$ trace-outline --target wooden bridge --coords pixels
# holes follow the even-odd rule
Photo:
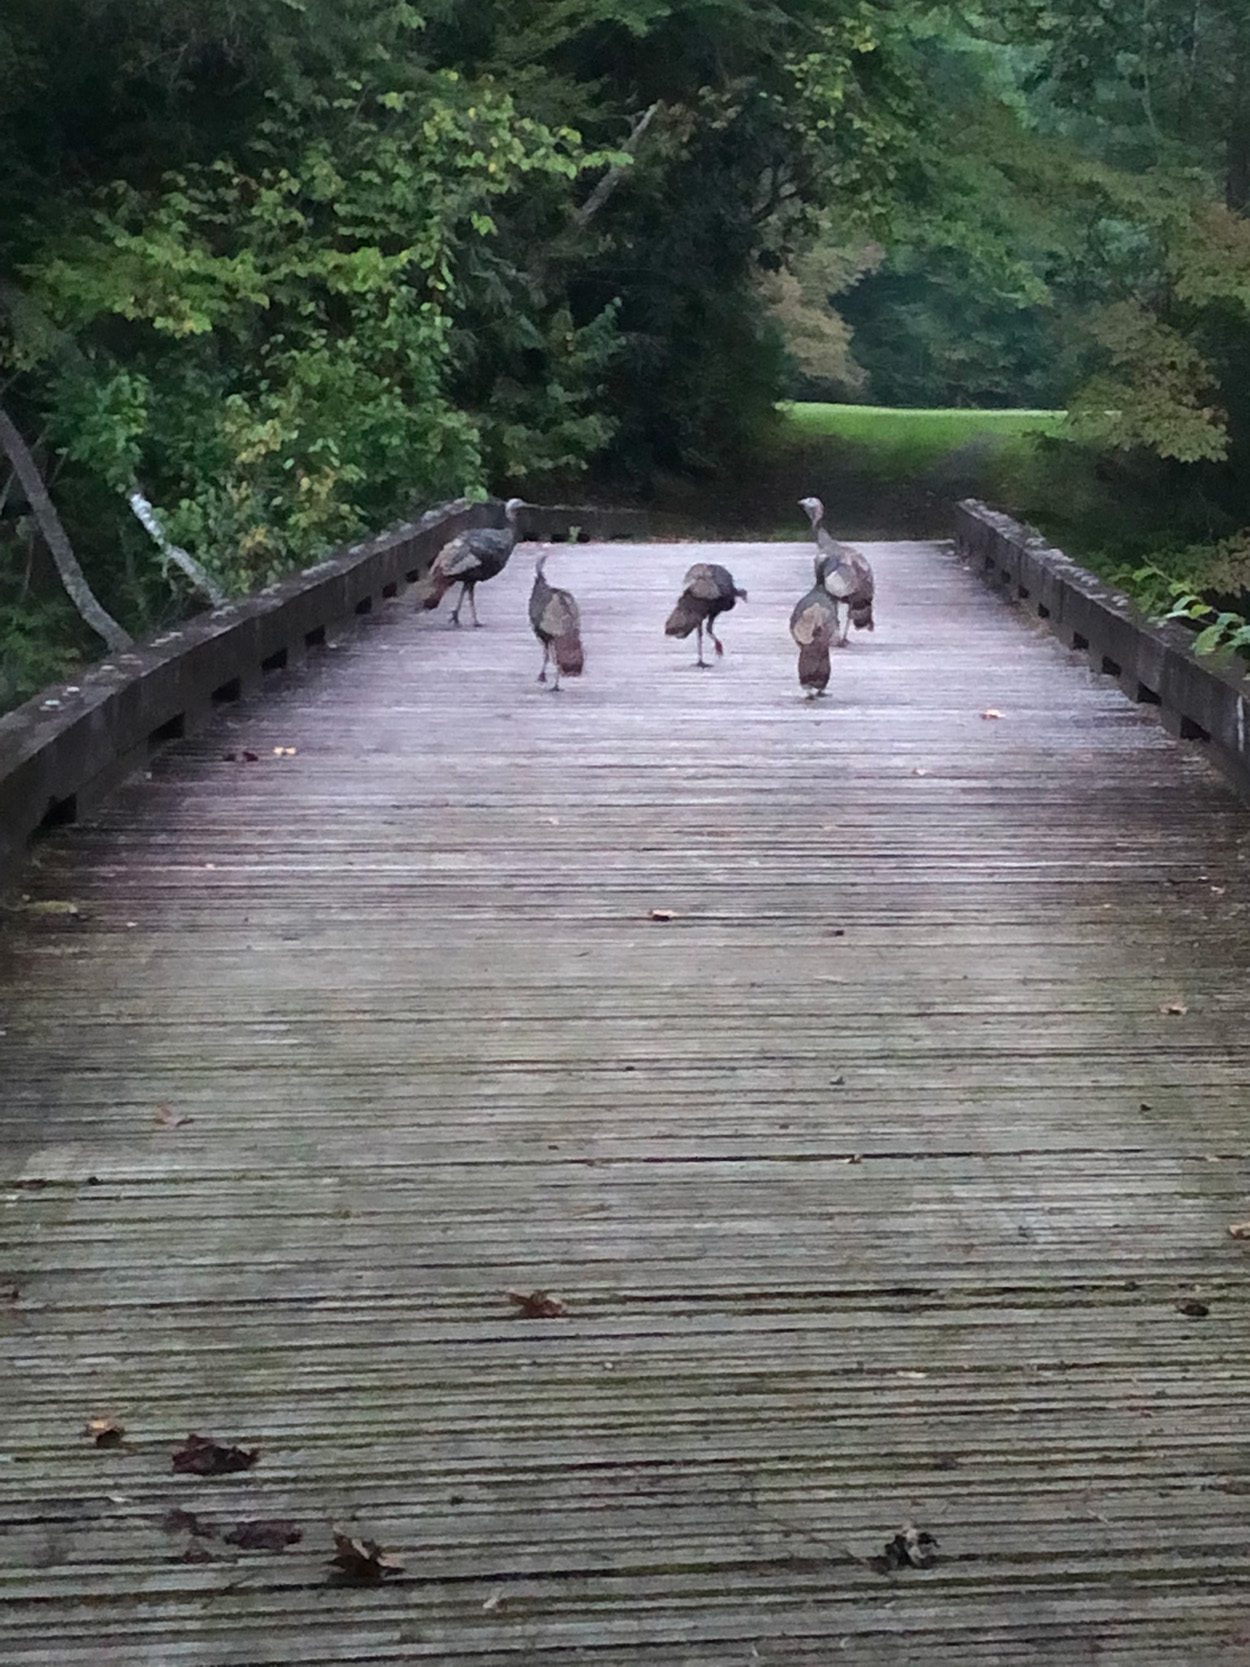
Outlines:
[[[91,822],[47,839],[0,941],[0,1365],[0,1658],[10,1667],[241,1667],[432,1662],[444,1667],[883,1667],[1101,1663],[1217,1667],[1250,1663],[1248,1248],[1228,1231],[1247,1216],[1250,892],[1246,811],[1206,762],[932,544],[876,546],[879,630],[836,658],[830,699],[801,701],[785,619],[811,573],[807,546],[718,549],[751,596],[724,624],[729,658],[709,673],[660,633],[691,548],[585,546],[551,560],[584,607],[589,673],[557,697],[535,688],[526,551],[479,598],[486,630],[453,632],[394,600],[278,686],[166,752]],[[174,1472],[171,1457],[190,1431],[260,1450],[252,1468],[216,1479]],[[331,1578],[332,1531],[382,1545],[404,1569],[372,1584]],[[246,1550],[226,1537],[253,1522],[293,1524],[286,1550]],[[907,1525],[938,1541],[931,1568],[884,1552]],[[565,1314],[527,1318],[508,1293],[550,1292]],[[125,1426],[97,1447],[88,1419]]]

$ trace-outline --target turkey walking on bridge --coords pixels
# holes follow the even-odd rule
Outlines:
[[[551,552],[546,552],[536,561],[535,576],[529,604],[529,616],[534,631],[544,649],[543,664],[537,682],[546,684],[549,661],[555,664],[554,690],[559,691],[561,674],[572,677],[581,675],[584,667],[584,654],[580,631],[580,615],[576,601],[569,591],[554,587],[546,580],[543,570]]]
[[[873,609],[875,583],[872,568],[860,552],[834,538],[824,521],[824,505],[818,497],[800,499],[800,506],[808,514],[822,557],[820,579],[829,594],[846,608],[846,616],[838,642],[839,647],[846,645],[852,623],[858,629],[871,631],[875,629]]]
[[[723,656],[724,648],[713,627],[714,620],[722,613],[732,610],[738,599],[747,600],[747,591],[736,587],[731,573],[720,564],[698,563],[691,567],[685,576],[683,592],[666,623],[666,635],[684,639],[697,628],[698,636],[698,666],[705,667],[709,664],[703,657],[703,636],[705,628],[713,643],[717,659]]]
[[[831,668],[830,648],[838,632],[838,607],[823,583],[824,558],[818,555],[814,563],[815,582],[812,589],[802,597],[793,610],[790,622],[791,633],[800,650],[798,667],[799,683],[813,698],[823,694],[828,684]]]
[[[498,575],[506,566],[518,540],[517,521],[524,500],[512,498],[505,505],[506,526],[502,529],[473,528],[453,538],[437,555],[418,593],[420,606],[428,611],[436,608],[453,584],[461,583],[461,594],[450,617],[453,625],[458,626],[460,613],[467,597],[474,626],[479,626],[474,594],[477,585]]]

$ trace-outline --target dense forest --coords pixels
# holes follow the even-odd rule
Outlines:
[[[1070,421],[1039,449],[1021,504],[1106,561],[1129,566],[1143,596],[1221,622],[1207,642],[1237,639],[1250,568],[1250,113],[1250,0],[1007,0],[986,10],[883,0],[3,0],[0,40],[0,707],[99,647],[256,584],[433,499],[488,490],[561,491],[582,476],[599,492],[645,498],[662,476],[705,479],[765,465],[783,398],[794,394],[912,405],[1064,405]]]

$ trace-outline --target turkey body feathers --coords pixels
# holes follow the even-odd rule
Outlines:
[[[875,629],[874,612],[875,581],[872,567],[860,552],[834,538],[824,519],[824,506],[818,498],[807,498],[800,503],[808,514],[821,556],[817,579],[835,600],[847,608],[847,618],[840,640],[845,643],[852,623],[858,629],[871,631]]]
[[[585,660],[580,631],[580,613],[575,599],[569,591],[553,586],[545,579],[543,568],[546,560],[545,556],[538,561],[529,603],[529,618],[534,632],[544,649],[543,669],[539,681],[545,681],[548,659],[554,660],[556,668],[556,685],[558,689],[560,675],[575,677],[583,673]]]
[[[714,644],[718,657],[724,653],[723,646],[715,635],[714,622],[720,615],[733,609],[739,599],[746,600],[747,593],[737,587],[729,570],[718,564],[698,563],[689,569],[683,582],[683,591],[665,625],[666,635],[683,639],[698,629],[700,639],[699,664],[703,666],[702,649],[702,634],[705,627]]]
[[[828,684],[831,668],[830,649],[838,630],[837,604],[824,587],[820,574],[819,558],[816,565],[817,584],[796,603],[790,622],[791,634],[800,649],[798,671],[800,686],[816,694],[823,693]]]
[[[474,528],[458,535],[440,550],[418,592],[418,603],[426,611],[435,609],[452,585],[458,582],[462,585],[461,599],[451,617],[458,624],[460,607],[467,596],[476,621],[474,594],[477,585],[498,576],[507,565],[518,540],[517,518],[522,500],[513,499],[505,507],[507,525],[503,528]]]

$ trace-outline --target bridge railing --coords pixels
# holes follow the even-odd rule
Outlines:
[[[1086,653],[1094,671],[1114,678],[1130,699],[1155,707],[1164,727],[1180,738],[1207,744],[1212,757],[1245,798],[1250,799],[1250,689],[1237,661],[1194,654],[1192,632],[1175,622],[1159,623],[1145,616],[1127,594],[1102,580],[1053,547],[1034,530],[971,498],[956,506],[956,547],[987,580],[1038,616],[1070,648]]]
[[[44,829],[75,821],[162,746],[200,728],[217,709],[252,693],[323,645],[328,633],[395,596],[424,574],[446,540],[471,526],[503,526],[502,504],[457,501],[351,547],[236,602],[195,616],[184,624],[92,666],[77,679],[48,689],[0,719],[0,882],[18,865],[32,836]],[[645,518],[635,512],[581,507],[530,505],[521,514],[522,539],[625,538],[645,536]]]

